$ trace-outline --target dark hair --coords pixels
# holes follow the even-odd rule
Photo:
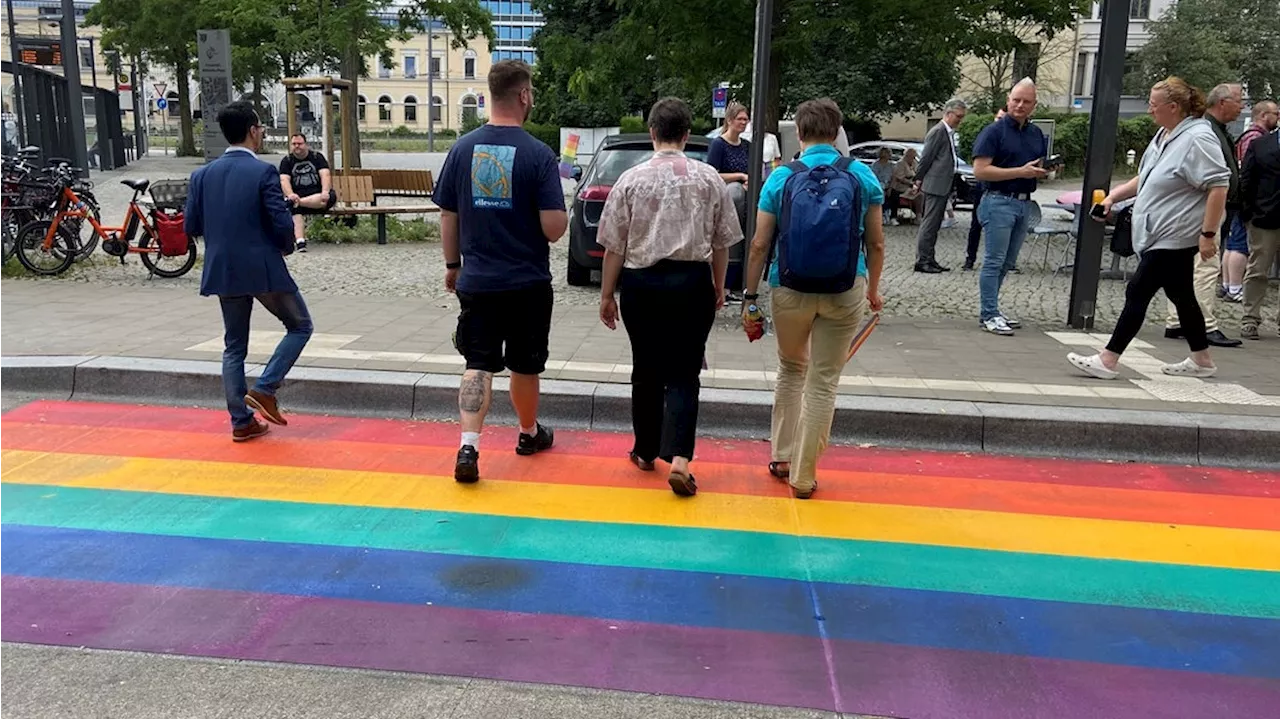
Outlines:
[[[690,108],[682,99],[675,97],[667,97],[659,100],[650,108],[648,119],[648,127],[653,130],[658,140],[664,142],[679,142],[690,132],[692,124],[692,114]]]
[[[493,65],[488,75],[488,84],[491,97],[494,102],[509,102],[515,100],[521,90],[532,82],[532,73],[529,65],[519,60],[503,60]]]
[[[828,97],[804,102],[797,108],[795,119],[798,137],[803,142],[812,142],[833,141],[837,138],[842,124],[843,116],[836,102]]]
[[[297,132],[290,136],[290,141],[294,137],[298,137],[302,138],[303,142],[307,142],[307,138],[305,134],[301,132]]]
[[[220,110],[216,118],[223,135],[230,144],[239,144],[245,141],[252,127],[260,123],[252,104],[246,101],[237,101],[227,105]]]

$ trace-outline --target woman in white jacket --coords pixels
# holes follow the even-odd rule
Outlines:
[[[1133,245],[1141,260],[1126,289],[1126,303],[1106,348],[1096,355],[1068,354],[1069,363],[1088,375],[1103,379],[1115,379],[1120,357],[1143,324],[1150,302],[1161,288],[1175,307],[1192,354],[1187,359],[1161,368],[1166,375],[1209,378],[1217,371],[1208,350],[1204,317],[1194,295],[1193,272],[1197,253],[1207,259],[1217,253],[1216,233],[1223,220],[1230,174],[1221,146],[1209,123],[1201,117],[1206,107],[1203,94],[1178,77],[1170,77],[1151,88],[1148,110],[1160,128],[1143,155],[1138,176],[1114,189],[1102,202],[1108,216],[1114,203],[1136,196],[1132,215]]]

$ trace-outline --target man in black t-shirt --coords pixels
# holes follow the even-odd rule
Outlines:
[[[293,214],[297,251],[306,253],[305,222],[303,215],[323,214],[337,203],[336,194],[332,188],[329,166],[323,154],[309,150],[305,135],[298,133],[290,137],[290,154],[281,161],[280,172],[283,192]]]

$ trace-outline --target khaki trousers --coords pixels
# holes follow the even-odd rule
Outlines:
[[[772,311],[779,360],[771,436],[773,462],[790,462],[790,484],[799,489],[811,489],[816,483],[816,466],[829,441],[837,388],[850,345],[868,311],[866,277],[859,277],[850,291],[837,294],[807,294],[780,287],[772,291]]]
[[[1244,315],[1241,325],[1260,325],[1262,308],[1268,289],[1268,274],[1280,250],[1280,229],[1275,230],[1261,229],[1249,222],[1248,229],[1249,257],[1244,282]],[[1276,321],[1280,325],[1280,316]]]
[[[1219,253],[1215,252],[1213,256],[1206,261],[1197,252],[1193,278],[1193,286],[1197,302],[1204,316],[1206,332],[1213,332],[1220,329],[1212,307],[1217,299],[1217,290],[1220,285],[1221,262]],[[1172,302],[1166,300],[1167,307],[1166,328],[1175,329],[1180,327],[1176,309]]]

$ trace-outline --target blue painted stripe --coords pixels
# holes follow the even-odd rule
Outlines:
[[[514,611],[814,636],[819,633],[807,582],[692,572],[581,565],[556,562],[498,560],[393,550],[222,540],[7,525],[0,530],[0,553],[6,575],[219,589],[503,611]],[[825,612],[826,633],[833,638],[1261,677],[1280,678],[1280,621],[866,586],[814,583],[812,588]]]

